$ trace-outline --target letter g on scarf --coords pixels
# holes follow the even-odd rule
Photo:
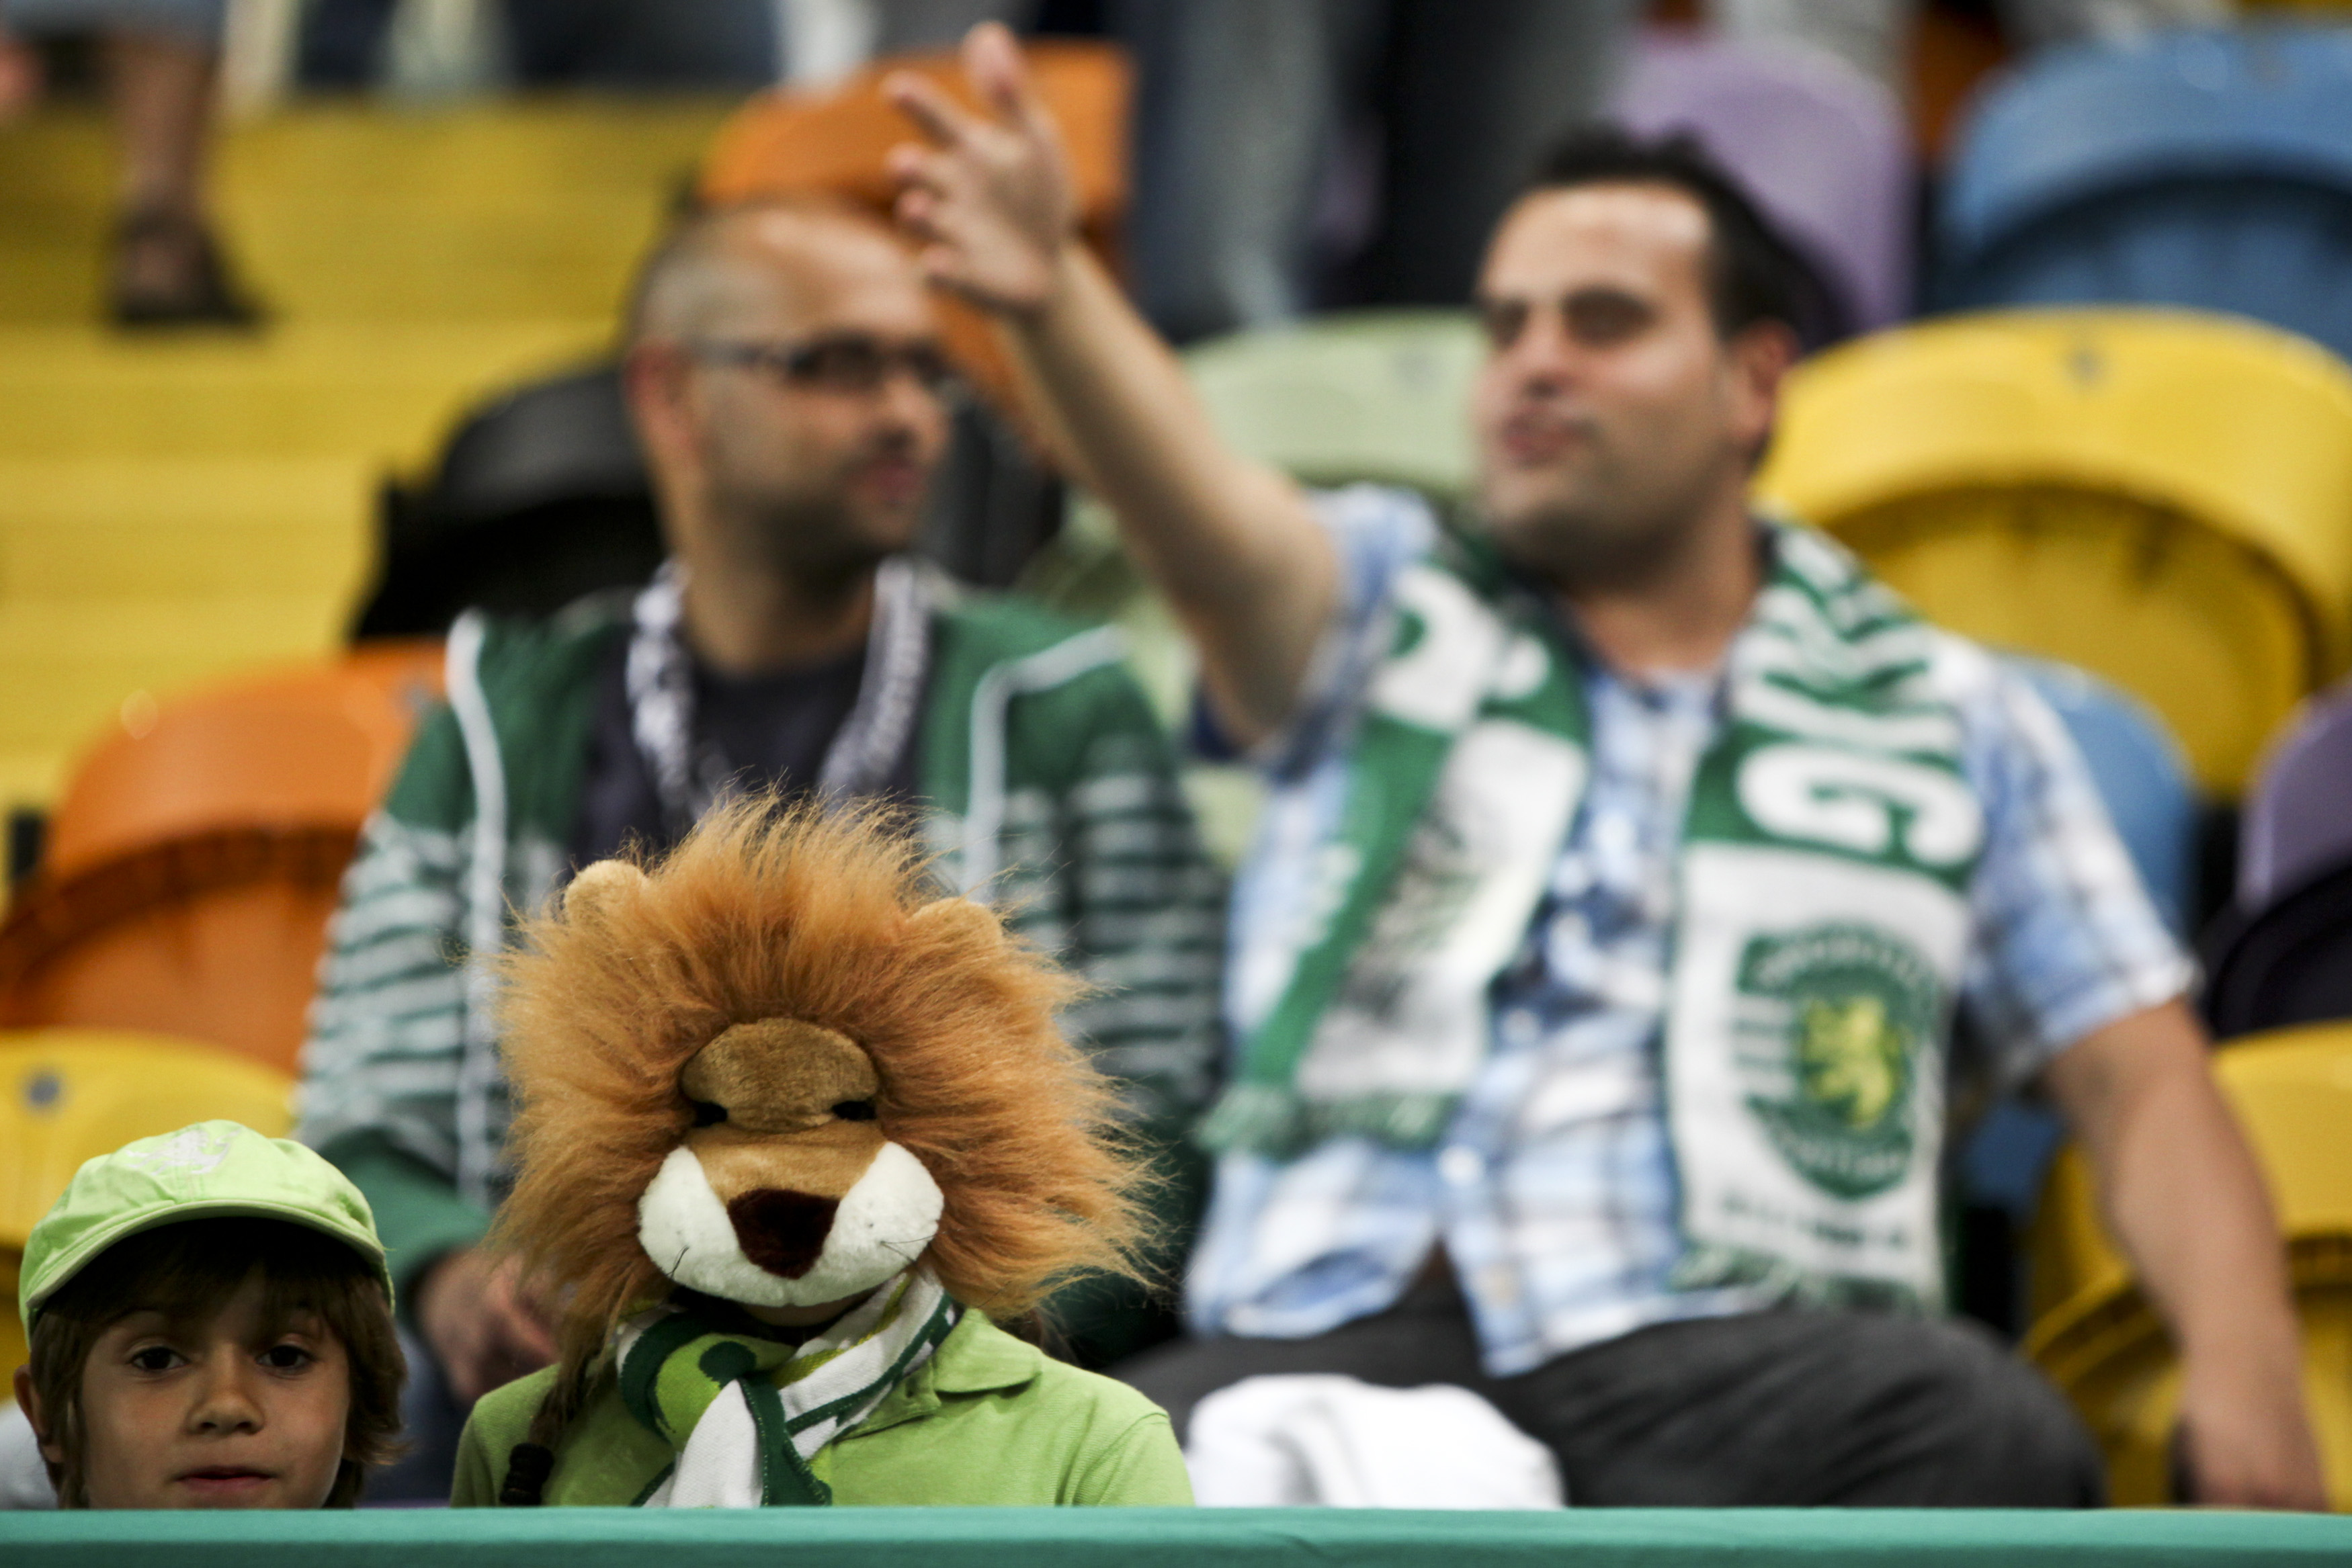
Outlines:
[[[1974,853],[1982,840],[1982,811],[1972,793],[1950,773],[1891,758],[1799,745],[1778,745],[1756,751],[1742,765],[1737,787],[1741,806],[1757,823],[1775,834],[1827,843],[1872,856],[1885,855],[1895,839],[1896,807],[1909,813],[1903,828],[1903,847],[1915,861],[1930,867],[1955,864]]]

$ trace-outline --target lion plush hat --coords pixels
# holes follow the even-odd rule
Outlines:
[[[520,1105],[509,1142],[519,1175],[498,1230],[562,1309],[560,1372],[531,1428],[532,1443],[552,1450],[619,1325],[680,1287],[751,1307],[805,1306],[854,1297],[919,1264],[957,1301],[999,1317],[1024,1313],[1058,1284],[1089,1270],[1134,1276],[1140,1215],[1132,1195],[1144,1165],[1114,1129],[1115,1090],[1058,1031],[1055,1012],[1078,988],[978,903],[935,895],[919,854],[894,819],[875,810],[823,810],[754,797],[721,807],[656,867],[607,860],[583,870],[558,912],[529,923],[506,970],[502,1051]]]

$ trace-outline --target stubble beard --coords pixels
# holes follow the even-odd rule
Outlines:
[[[1621,591],[1648,585],[1671,573],[1700,528],[1700,510],[1694,507],[1634,513],[1553,496],[1506,509],[1490,505],[1481,524],[1504,555],[1515,565],[1568,593]]]
[[[912,544],[920,518],[903,527],[865,515],[845,494],[736,496],[725,507],[739,560],[793,585],[808,600],[823,603],[856,591],[883,561]],[[903,544],[891,538],[903,533]]]

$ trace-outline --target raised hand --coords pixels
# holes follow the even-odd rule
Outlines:
[[[1000,23],[973,27],[962,47],[963,69],[986,114],[968,112],[931,81],[908,72],[896,74],[884,83],[887,96],[915,122],[929,145],[909,142],[892,149],[887,167],[900,187],[895,213],[901,226],[922,244],[919,260],[928,278],[988,309],[1014,316],[1034,316],[1048,304],[1062,283],[1064,256],[1074,241],[1076,221],[1074,184],[1059,131],[1034,89],[1012,36]]]

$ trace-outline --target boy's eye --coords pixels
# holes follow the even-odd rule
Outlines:
[[[308,1365],[316,1359],[311,1353],[301,1346],[291,1343],[280,1343],[265,1351],[259,1358],[262,1364],[273,1370],[283,1371],[298,1370]]]
[[[166,1345],[151,1345],[141,1348],[130,1356],[130,1364],[141,1372],[159,1373],[170,1370],[183,1361],[177,1352]]]

